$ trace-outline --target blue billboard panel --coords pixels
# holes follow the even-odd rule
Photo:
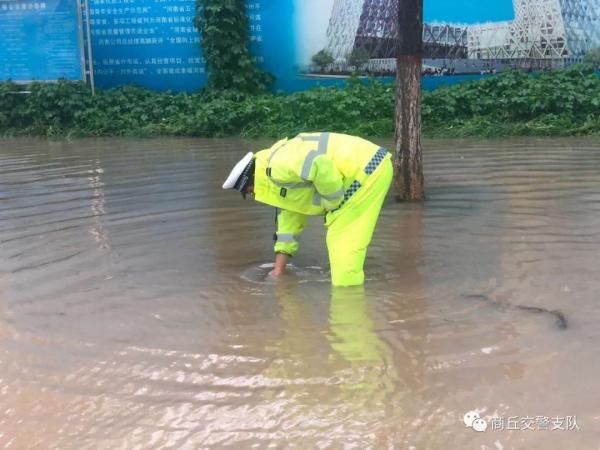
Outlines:
[[[156,90],[193,91],[200,89],[207,81],[205,65],[201,49],[200,34],[193,24],[195,13],[195,0],[90,0],[90,16],[94,69],[96,85],[105,88],[128,84],[135,84]],[[294,76],[294,50],[293,5],[291,1],[264,1],[248,1],[249,33],[251,48],[259,64],[276,75],[278,79],[284,82]],[[284,22],[290,26],[281,27]]]
[[[0,0],[0,80],[27,81],[49,81],[61,78],[72,80],[80,80],[84,78],[82,58],[83,58],[81,25],[78,0]]]
[[[156,90],[193,91],[200,89],[207,81],[206,71],[200,43],[200,34],[193,24],[196,0],[90,0],[90,18],[95,79],[99,87],[112,87],[127,84],[135,84]],[[249,20],[251,45],[260,65],[266,62],[273,68],[282,54],[277,39],[269,39],[269,51],[265,53],[261,49],[266,40],[266,17],[264,13],[265,2],[252,1],[247,4]],[[289,3],[282,16],[291,21],[291,10]],[[282,9],[272,2],[274,7],[273,13],[278,14]],[[291,39],[286,45],[293,48]],[[293,34],[290,30],[290,40]]]
[[[96,85],[100,87],[111,87],[126,84],[137,84],[151,89],[162,90],[192,91],[200,88],[206,81],[205,67],[200,48],[200,35],[193,25],[193,20],[195,13],[195,2],[191,0],[90,0],[90,19],[94,69]]]

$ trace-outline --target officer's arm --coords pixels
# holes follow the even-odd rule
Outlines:
[[[340,205],[344,198],[343,180],[342,176],[330,160],[323,155],[314,158],[309,174],[309,180],[312,181],[317,191],[321,197],[321,205],[328,211],[334,210]]]
[[[276,241],[274,247],[275,253],[284,254],[291,256],[295,255],[299,248],[298,239],[304,229],[307,220],[307,216],[302,214],[286,210],[281,210],[277,217],[277,232],[275,236]]]
[[[274,277],[278,277],[284,274],[288,259],[289,259],[289,255],[282,253],[277,253],[276,255],[275,262],[273,270],[270,274]]]

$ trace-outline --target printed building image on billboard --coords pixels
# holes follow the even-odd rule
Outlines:
[[[510,68],[536,69],[557,68],[580,62],[588,51],[600,47],[600,0],[506,0],[510,3],[501,5],[501,0],[479,2],[479,11],[471,2],[429,0],[429,13],[426,9],[423,34],[424,50],[424,74],[477,73],[499,71]],[[305,50],[300,65],[305,73],[317,75],[345,75],[359,68],[373,74],[395,73],[396,44],[398,35],[397,20],[397,0],[324,0],[321,7],[329,9],[325,33],[321,32],[320,48],[312,47],[314,52],[309,62]]]
[[[398,30],[397,25],[398,9],[398,2],[394,0],[335,0],[327,33],[328,39],[327,49],[336,60],[342,60],[354,52],[365,50],[373,58],[395,58],[397,52],[395,45],[397,41]],[[440,58],[455,57],[466,57],[467,50],[466,27],[447,24],[435,25],[425,24],[424,35],[424,46],[428,56]]]
[[[581,61],[587,51],[600,46],[600,0],[514,0],[515,19],[510,22],[496,24],[492,23],[473,26],[469,28],[469,57],[481,59],[506,59],[518,61],[518,65],[532,64],[540,68],[549,67],[561,67],[568,64]]]

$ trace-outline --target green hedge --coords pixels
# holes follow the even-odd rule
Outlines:
[[[25,88],[9,83],[0,83],[0,135],[73,136],[147,136],[166,135],[216,137],[226,136],[267,137],[288,136],[306,130],[325,130],[369,136],[389,136],[393,135],[394,85],[375,81],[363,82],[353,79],[344,87],[317,88],[295,94],[243,96],[232,93],[214,94],[204,92],[196,94],[157,93],[132,86],[102,91],[92,97],[86,84],[60,81],[54,84],[34,84],[27,87],[29,94],[18,94]],[[511,135],[579,135],[600,133],[600,80],[589,66],[578,66],[565,71],[551,72],[531,76],[520,72],[510,72],[483,80],[442,88],[423,94],[423,115],[424,131],[427,136],[442,137],[470,136],[493,137]]]

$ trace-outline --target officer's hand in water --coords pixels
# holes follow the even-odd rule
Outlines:
[[[277,253],[275,260],[274,269],[270,272],[270,276],[276,278],[280,277],[285,274],[285,270],[289,256],[283,253]]]
[[[269,273],[270,276],[274,278],[278,278],[285,274],[285,270],[281,270],[275,269]]]

